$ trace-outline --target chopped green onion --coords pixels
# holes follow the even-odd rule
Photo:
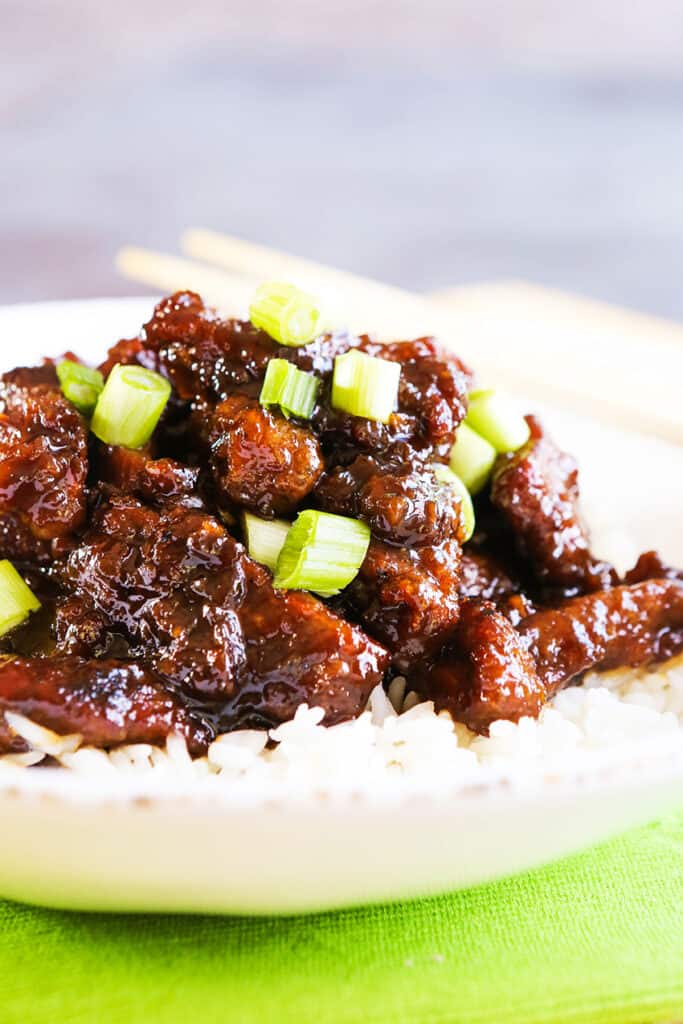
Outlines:
[[[433,464],[433,470],[438,481],[451,487],[455,492],[460,501],[463,529],[463,534],[460,538],[463,544],[472,537],[475,527],[475,515],[471,495],[463,482],[449,467],[442,464]]]
[[[261,404],[266,407],[277,405],[285,416],[293,415],[302,418],[310,418],[315,406],[320,381],[315,375],[300,370],[286,360],[277,358],[269,360],[259,400]]]
[[[458,426],[455,442],[451,450],[449,464],[451,469],[463,482],[471,494],[476,495],[485,486],[497,457],[496,449],[464,422]]]
[[[56,372],[64,395],[83,415],[89,415],[93,412],[99,396],[104,386],[103,376],[100,372],[71,360],[63,360],[56,367]]]
[[[301,589],[310,590],[325,598],[338,593],[355,578],[366,555],[370,540],[370,529],[365,523],[346,517],[313,510],[305,510],[299,514],[288,533],[278,559],[274,582],[275,586],[282,589]]]
[[[250,557],[255,561],[265,565],[274,572],[276,567],[279,555],[291,526],[290,522],[278,519],[266,520],[246,511],[243,514],[243,526],[246,545]]]
[[[493,390],[479,390],[471,393],[469,397],[469,406],[466,418],[466,423],[492,445],[500,453],[515,451],[529,440],[530,432],[528,425],[522,416],[510,409],[505,399]]]
[[[39,601],[9,560],[1,560],[0,565],[0,635],[4,635],[22,623],[28,616],[30,612],[38,610],[41,606]]]
[[[90,428],[96,436],[105,443],[134,449],[144,446],[150,438],[166,406],[171,390],[169,382],[161,375],[138,366],[117,364],[110,373],[96,406]]]
[[[262,284],[255,294],[250,307],[250,318],[254,326],[261,328],[280,344],[292,347],[304,345],[312,341],[321,330],[321,311],[315,299],[305,292],[288,283],[272,281]]]
[[[351,350],[335,359],[334,364],[331,403],[334,408],[368,419],[384,423],[388,421],[396,405],[401,367],[398,363],[371,356],[356,349]]]

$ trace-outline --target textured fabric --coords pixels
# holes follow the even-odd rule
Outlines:
[[[0,1024],[177,1024],[309,1024],[431,1024],[581,1022],[588,1024],[637,1024],[683,1020],[683,818],[671,818],[564,862],[506,881],[435,899],[310,917],[258,919],[69,914],[0,902]]]

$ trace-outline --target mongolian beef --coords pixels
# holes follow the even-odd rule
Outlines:
[[[241,727],[267,728],[292,719],[299,704],[322,708],[326,725],[358,717],[375,687],[403,675],[412,690],[479,733],[496,720],[538,716],[548,698],[589,671],[659,662],[683,651],[683,576],[648,551],[624,578],[594,555],[580,517],[577,466],[534,417],[518,418],[495,392],[481,390],[468,367],[430,337],[384,344],[345,333],[321,333],[316,305],[291,286],[270,283],[257,292],[249,322],[222,319],[195,294],[183,291],[161,301],[138,337],[115,345],[98,371],[83,366],[74,355],[4,374],[0,386],[0,753],[20,753],[28,747],[4,716],[15,712],[59,733],[79,733],[87,744],[106,749],[129,743],[162,744],[170,734],[180,734],[193,755],[203,754],[215,736]]]

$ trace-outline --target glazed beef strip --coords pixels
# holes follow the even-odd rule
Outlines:
[[[590,669],[610,669],[659,662],[683,651],[683,583],[675,580],[651,580],[629,586],[617,586],[611,589],[571,599],[557,608],[540,610],[522,621],[518,633],[535,660],[538,673],[548,692],[552,693]]]
[[[134,663],[109,660],[86,660],[73,656],[56,656],[48,658],[0,658],[0,752],[19,752],[26,746],[3,725],[4,712],[10,711],[26,716],[36,723],[61,734],[80,733],[85,743],[100,747],[111,747],[125,743],[163,744],[171,732],[184,736],[192,754],[204,754],[213,734],[209,726],[177,695],[172,693],[152,671]]]
[[[389,659],[385,650],[308,593],[274,590],[269,571],[253,562],[220,522],[205,512],[178,505],[155,511],[131,497],[114,496],[95,513],[92,524],[77,548],[70,555],[63,570],[66,583],[89,600],[114,631],[123,634],[137,652],[155,671],[193,696],[205,700],[227,727],[246,721],[274,725],[290,717],[301,701],[324,708],[328,724],[359,714],[374,686],[381,681]]]
[[[210,429],[210,463],[217,494],[224,503],[241,505],[264,517],[295,515],[297,507],[313,490],[323,470],[323,462],[319,444],[310,430],[263,408],[256,399],[243,395],[232,395],[219,404],[212,415]]]
[[[515,721],[524,716],[537,717],[547,696],[546,686],[537,673],[534,661],[520,636],[508,619],[489,602],[476,599],[466,599],[462,604],[458,623],[451,639],[435,660],[422,666],[415,676],[409,676],[409,684],[434,702],[437,710],[445,709],[476,732],[485,732],[494,720],[503,719]]]
[[[88,435],[85,420],[58,390],[54,367],[48,364],[37,368],[21,368],[3,376],[0,382],[0,557],[22,562],[45,561],[54,548],[53,542],[66,537],[83,524],[86,513],[86,482],[88,466]]]
[[[618,581],[615,571],[608,565],[595,559],[590,552],[588,532],[581,520],[578,505],[579,498],[578,471],[575,460],[557,447],[533,416],[526,418],[531,430],[530,439],[519,451],[500,457],[494,471],[491,489],[491,500],[511,529],[522,557],[530,560],[534,573],[541,583],[573,593],[600,590],[613,585]]]
[[[404,673],[427,655],[435,653],[451,634],[459,615],[458,567],[461,555],[460,545],[454,537],[439,545],[414,548],[398,548],[373,540],[357,577],[345,591],[343,602],[348,611],[362,623],[365,629],[389,649],[395,670]]]
[[[461,530],[460,503],[452,488],[438,482],[431,467],[420,464],[381,462],[372,456],[359,455],[347,466],[339,466],[325,476],[315,491],[314,499],[317,506],[326,511],[361,519],[369,525],[374,536],[389,543],[412,547],[438,544]]]
[[[635,566],[625,574],[624,581],[627,584],[639,583],[647,580],[668,579],[683,581],[683,570],[677,569],[667,564],[656,551],[648,551],[640,555]]]

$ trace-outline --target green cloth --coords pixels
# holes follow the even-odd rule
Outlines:
[[[432,1024],[572,1022],[630,1024],[683,1020],[683,818],[671,818],[558,864],[477,889],[422,901],[305,917],[275,918],[226,918],[72,914],[0,902],[0,1024],[230,1024]]]

